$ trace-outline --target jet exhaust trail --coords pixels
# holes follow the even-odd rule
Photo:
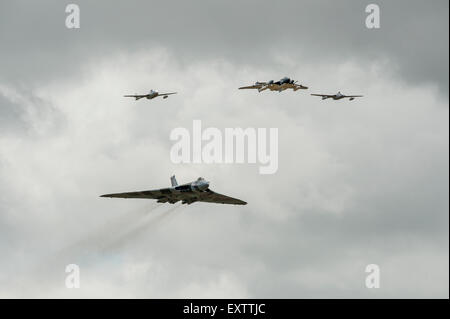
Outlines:
[[[108,251],[108,250],[119,247],[123,245],[142,234],[145,231],[150,229],[155,226],[159,224],[173,214],[173,212],[183,205],[179,204],[178,205],[172,206],[167,210],[161,212],[156,216],[148,216],[145,220],[141,220],[141,223],[132,228],[129,229],[122,233],[117,239],[113,241],[108,245],[106,246],[104,250]]]
[[[150,213],[151,213],[163,205],[160,203],[152,203],[152,205],[138,208],[127,212],[97,228],[90,231],[82,238],[72,244],[65,247],[55,254],[51,259],[64,259],[77,260],[84,257],[87,255],[97,253],[113,239],[111,238],[125,229],[129,229],[146,219]]]
[[[57,269],[71,263],[81,263],[93,256],[102,253],[103,248],[108,246],[110,242],[118,240],[110,237],[117,235],[124,228],[128,230],[133,229],[140,223],[148,218],[151,213],[163,205],[162,203],[152,203],[152,205],[143,207],[142,206],[124,213],[116,218],[109,221],[100,227],[91,230],[80,239],[41,259],[41,261],[34,265],[30,271],[34,276],[39,277],[50,269]]]

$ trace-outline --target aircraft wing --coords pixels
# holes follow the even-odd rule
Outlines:
[[[249,86],[239,87],[239,89],[258,89],[267,84],[262,83],[261,84],[257,84]]]
[[[350,98],[363,97],[363,95],[345,95],[346,98]]]
[[[304,86],[300,84],[294,84],[294,89],[298,90],[299,89],[308,89],[308,87],[306,86]]]
[[[117,193],[101,195],[100,197],[119,198],[131,198],[152,199],[158,199],[165,196],[169,195],[172,193],[170,188],[163,188],[165,189],[151,190],[141,191],[131,192]]]
[[[136,99],[136,100],[140,100],[139,99],[147,97],[147,95],[124,95],[124,97],[132,97]]]
[[[300,89],[307,89],[309,88],[300,84],[292,83],[285,83],[281,85],[276,85],[278,86],[273,88],[278,89],[282,88],[284,89],[291,88],[295,91],[299,90]]]
[[[171,92],[169,93],[158,93],[158,96],[166,96],[174,94],[177,94],[177,92]]]
[[[330,98],[334,96],[334,95],[319,94],[310,94],[313,96],[317,96]]]
[[[244,205],[248,204],[244,201],[214,192],[208,188],[204,191],[200,193],[196,194],[200,198],[196,201],[213,203],[228,204],[240,205]]]

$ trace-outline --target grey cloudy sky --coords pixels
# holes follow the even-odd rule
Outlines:
[[[58,1],[0,1],[0,297],[286,297],[291,298],[326,297],[448,297],[448,1],[282,1],[275,3],[261,0],[232,4],[228,1],[75,1],[81,8],[81,29],[65,29],[65,3]],[[171,164],[169,132],[179,126],[191,129],[193,119],[201,119],[204,127],[279,127],[279,171],[273,175],[259,175],[257,165]],[[198,204],[173,209],[147,201],[100,199],[98,195],[111,192],[156,188],[169,185],[169,175],[176,174],[180,183],[202,176],[212,181],[211,189],[246,200],[249,204],[243,207]],[[259,80],[277,79],[287,75],[310,87],[307,91],[277,93],[240,91],[235,88]],[[135,101],[123,100],[122,94],[147,91],[152,88],[180,93],[166,100]],[[64,287],[64,266],[69,263],[81,265],[81,289],[71,290]],[[381,29],[371,31],[365,27],[365,6],[376,2],[381,8]],[[352,101],[319,101],[308,94],[338,92],[366,95],[363,99]],[[374,263],[381,267],[381,289],[365,289],[365,266]]]

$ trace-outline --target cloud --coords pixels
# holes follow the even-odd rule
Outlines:
[[[20,86],[39,86],[39,82],[72,75],[87,61],[118,51],[133,51],[152,46],[161,46],[177,53],[177,60],[187,65],[209,59],[222,58],[242,67],[265,68],[276,63],[276,57],[288,53],[294,61],[301,61],[316,65],[342,64],[345,59],[357,59],[363,64],[370,65],[374,60],[390,59],[397,69],[395,76],[409,85],[424,86],[431,84],[437,85],[443,94],[448,96],[448,1],[441,0],[430,3],[422,1],[376,1],[381,10],[381,27],[378,31],[365,28],[366,8],[370,1],[356,2],[348,0],[338,2],[329,0],[313,1],[286,0],[276,6],[269,2],[250,0],[237,4],[221,1],[199,0],[193,3],[180,3],[176,1],[143,1],[135,0],[124,3],[79,0],[78,4],[81,10],[81,29],[69,30],[65,28],[65,3],[54,1],[31,3],[27,1],[10,1],[2,3],[0,38],[3,44],[1,65],[3,79]],[[280,77],[285,73],[291,74],[289,68],[282,69],[282,63],[276,69]]]
[[[12,297],[448,297],[448,100],[439,91],[438,85],[410,86],[396,76],[398,67],[392,60],[380,59],[368,64],[350,57],[338,63],[311,64],[285,52],[262,67],[248,65],[243,68],[232,59],[208,58],[203,61],[181,62],[175,51],[163,46],[151,46],[135,51],[118,51],[86,61],[73,74],[36,84],[31,91],[7,82],[0,83],[1,101],[10,106],[20,105],[23,116],[11,117],[0,138],[0,196],[2,241],[0,249],[4,262],[0,267],[1,296]],[[259,175],[257,165],[174,165],[169,159],[171,129],[178,127],[192,128],[192,119],[201,119],[204,127],[279,127],[279,171],[273,175]],[[174,172],[180,182],[187,182],[199,176],[209,177],[212,190],[247,200],[245,208],[199,203],[183,207],[170,214],[159,208],[154,212],[161,220],[148,227],[151,202],[98,198],[103,193],[149,189],[167,186]],[[236,90],[247,81],[271,78],[280,68],[300,75],[310,92],[261,93]],[[133,101],[122,98],[122,94],[146,91],[152,87],[181,92],[167,100]],[[322,101],[307,94],[317,90],[333,92],[342,87],[366,97],[353,101]],[[375,292],[364,288],[365,266],[370,263],[380,264],[383,288]],[[69,262],[81,266],[81,290],[72,291],[64,287],[64,267]],[[26,135],[17,130],[26,124]]]

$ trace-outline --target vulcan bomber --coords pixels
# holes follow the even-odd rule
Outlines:
[[[201,177],[194,181],[186,184],[178,185],[177,181],[175,176],[171,176],[171,187],[152,190],[118,193],[101,195],[100,197],[118,198],[155,199],[159,203],[167,203],[174,204],[180,201],[183,204],[191,204],[195,202],[201,202],[238,205],[244,205],[248,204],[244,201],[214,192],[209,188],[210,183]]]

